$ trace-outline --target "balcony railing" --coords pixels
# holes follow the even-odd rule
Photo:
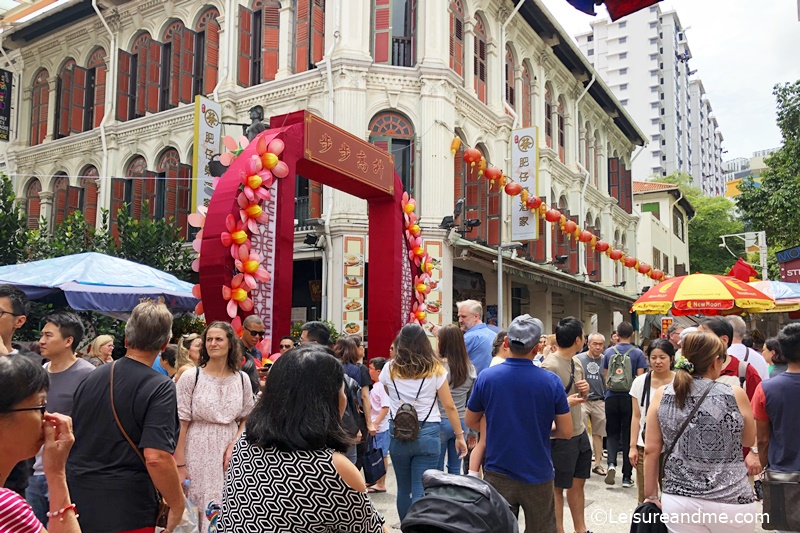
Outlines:
[[[412,49],[412,37],[392,37],[392,65],[399,66],[409,67],[413,66]]]
[[[310,217],[310,198],[306,196],[304,197],[299,197],[295,198],[295,221],[296,219],[295,231],[301,231],[313,229],[307,223],[307,221]]]

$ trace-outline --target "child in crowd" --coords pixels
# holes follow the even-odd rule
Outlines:
[[[369,395],[372,412],[372,420],[373,424],[376,429],[376,447],[382,450],[383,457],[385,466],[388,472],[388,459],[390,439],[389,432],[389,399],[385,387],[379,381],[379,377],[382,370],[387,361],[387,358],[377,357],[369,361],[369,371],[370,377],[375,385],[372,389]],[[384,476],[373,485],[368,488],[368,492],[373,493],[382,493],[386,492],[386,476]]]

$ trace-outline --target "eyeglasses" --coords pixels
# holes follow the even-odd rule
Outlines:
[[[280,344],[279,347],[281,348],[292,349],[293,347],[293,345],[285,344]]]
[[[245,330],[249,332],[251,336],[257,336],[263,338],[264,336],[264,331],[257,331],[251,330],[247,328],[244,328]]]
[[[1,318],[7,314],[12,316],[13,317],[17,317],[22,316],[22,315],[0,309],[0,318]]]
[[[45,414],[47,405],[46,406],[46,403],[41,405],[32,407],[22,408],[11,409],[6,412],[9,412],[35,411],[39,410],[43,416]]]

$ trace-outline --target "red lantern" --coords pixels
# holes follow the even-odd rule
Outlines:
[[[500,180],[502,176],[502,170],[497,167],[487,167],[483,172],[485,178],[491,181]]]
[[[662,279],[664,275],[664,273],[660,270],[655,269],[650,271],[650,278],[657,281]]]
[[[511,196],[516,196],[520,194],[522,190],[522,186],[518,183],[513,181],[506,184],[504,189],[506,193]]]
[[[465,162],[473,166],[479,162],[482,156],[481,151],[475,148],[469,148],[464,151],[463,157]]]
[[[548,222],[555,223],[559,221],[562,215],[561,212],[556,209],[549,209],[545,214],[545,218]]]
[[[620,250],[611,250],[609,254],[609,256],[612,260],[617,261],[621,259],[623,257],[624,253]]]
[[[567,220],[563,225],[563,229],[564,233],[569,234],[573,234],[577,227],[577,225],[575,222],[571,220]]]
[[[587,243],[591,241],[593,235],[590,231],[586,230],[582,230],[579,235],[578,240],[583,243]]]
[[[623,262],[623,263],[626,267],[631,268],[635,267],[637,263],[637,259],[636,258],[631,256],[626,256]]]
[[[652,270],[651,266],[645,263],[640,263],[638,269],[639,273],[646,275]]]
[[[532,196],[534,197],[529,198],[526,204],[526,205],[528,209],[538,209],[541,204],[542,204],[542,200],[541,198],[537,196]]]
[[[610,247],[609,243],[606,242],[601,240],[598,240],[595,245],[595,250],[600,252],[604,252],[608,251]]]

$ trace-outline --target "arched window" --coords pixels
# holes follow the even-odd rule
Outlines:
[[[244,87],[254,86],[266,81],[274,80],[278,69],[279,61],[280,5],[279,0],[254,0],[252,11],[244,6],[239,5],[239,36],[238,83]]]
[[[464,20],[464,13],[462,0],[451,0],[449,12],[450,16],[450,68],[454,70],[461,78],[464,74],[464,36],[463,32]]]
[[[155,180],[155,216],[169,220],[173,220],[173,224],[181,228],[183,237],[188,236],[188,229],[187,218],[191,211],[190,207],[191,201],[191,167],[180,163],[179,154],[173,147],[163,152],[157,162],[157,180]]]
[[[414,196],[415,191],[414,166],[414,130],[410,121],[405,117],[395,112],[384,112],[375,116],[369,124],[370,135],[369,142],[392,154],[395,159],[395,171],[401,179],[405,191]]]
[[[141,204],[143,191],[144,179],[148,174],[146,161],[143,157],[137,155],[132,158],[125,168],[125,178],[112,178],[112,190],[110,220],[113,236],[118,237],[118,230],[117,223],[119,211],[123,209],[137,218],[141,217]]]
[[[487,72],[487,33],[483,21],[481,17],[476,17],[476,22],[474,30],[474,88],[480,101],[486,104],[487,98],[486,92]]]
[[[117,119],[121,121],[142,117],[148,112],[155,113],[160,110],[159,105],[162,80],[162,47],[160,43],[152,39],[150,35],[145,32],[138,36],[132,45],[130,53],[119,50],[118,80],[117,87]]]
[[[596,131],[594,138],[594,159],[593,180],[593,184],[595,188],[599,188],[599,182],[600,170],[602,162],[601,151],[601,143],[599,135],[599,131]]]
[[[37,145],[43,142],[47,133],[47,127],[49,99],[49,88],[48,81],[49,75],[47,69],[43,69],[38,72],[34,78],[32,88],[31,129],[30,142],[31,146]],[[38,225],[38,191],[37,194],[37,216],[36,220]]]
[[[80,207],[88,224],[92,225],[96,225],[97,217],[98,190],[97,181],[99,177],[99,173],[96,167],[91,165],[84,168],[81,173],[80,183],[82,191],[81,203]]]
[[[176,107],[179,102],[191,103],[194,89],[195,43],[195,33],[187,29],[181,21],[175,21],[168,26],[165,32],[161,46],[161,68],[159,106],[160,111]]]
[[[531,94],[532,79],[528,67],[523,62],[522,81],[522,103],[521,101],[522,124],[524,128],[530,127],[532,123],[532,92]]]
[[[557,111],[558,119],[558,141],[559,159],[563,164],[565,161],[566,133],[565,124],[565,105],[563,97],[559,97]]]
[[[209,8],[201,16],[196,27],[194,50],[194,85],[192,95],[192,101],[195,96],[212,93],[218,82],[219,49],[220,41],[219,35],[220,27],[217,21],[219,14],[215,8]]]
[[[456,168],[463,164],[465,206],[462,216],[464,221],[471,219],[480,220],[481,224],[476,227],[468,228],[465,237],[471,240],[485,242],[487,220],[486,210],[487,202],[488,182],[479,172],[477,164],[473,167],[463,161],[464,146],[457,154],[460,163],[456,163]],[[485,159],[490,162],[490,155],[482,144],[476,147],[482,152]]]
[[[65,173],[59,173],[54,176],[53,191],[53,214],[51,218],[54,220],[55,225],[60,225],[71,212],[68,205],[70,188],[69,183],[69,179]]]
[[[325,0],[296,0],[295,21],[294,72],[297,73],[316,68],[316,63],[322,60],[324,53],[324,36]]]
[[[373,8],[373,59],[375,63],[388,64],[396,66],[413,67],[416,63],[417,0],[372,0]]]
[[[552,90],[548,82],[545,86],[545,138],[547,147],[552,148],[553,144],[552,140],[553,132],[553,108],[554,106]]]
[[[506,102],[514,109],[516,109],[515,86],[515,67],[514,60],[511,48],[507,44],[506,48],[505,65],[505,94]]]
[[[27,228],[33,230],[38,229],[41,213],[41,203],[39,194],[42,190],[41,183],[38,179],[33,179],[27,186],[25,192],[27,223]]]
[[[99,126],[104,117],[105,107],[106,88],[107,66],[105,61],[106,55],[105,49],[98,48],[91,53],[87,63],[86,78],[86,103],[83,120],[83,130],[87,131]]]

